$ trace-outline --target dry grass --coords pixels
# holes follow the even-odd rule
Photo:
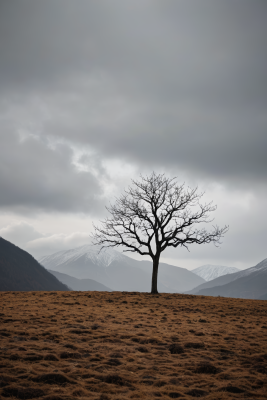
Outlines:
[[[212,399],[267,399],[267,301],[204,297],[173,294],[162,294],[154,296],[145,293],[95,292],[0,292],[0,397],[4,399],[41,399],[45,400],[90,399],[109,400],[114,399],[168,399],[172,398],[187,399],[199,398]]]

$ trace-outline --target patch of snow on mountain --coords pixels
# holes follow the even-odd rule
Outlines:
[[[44,256],[38,260],[40,264],[44,265],[50,264],[52,261],[54,266],[60,265],[71,261],[72,262],[78,259],[83,256],[90,260],[95,264],[101,267],[107,267],[115,260],[122,260],[127,257],[112,248],[103,248],[100,252],[100,246],[89,245],[86,245],[65,251],[61,251],[48,256]]]
[[[233,267],[222,266],[216,265],[203,265],[191,271],[201,277],[207,281],[210,281],[224,275],[235,273],[241,271],[237,268]]]

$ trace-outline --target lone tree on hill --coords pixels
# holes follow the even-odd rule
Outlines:
[[[170,179],[163,174],[157,174],[153,173],[149,176],[141,176],[139,180],[132,180],[132,186],[125,190],[121,197],[117,198],[114,205],[106,207],[111,216],[102,221],[100,227],[94,226],[95,230],[93,237],[93,244],[102,245],[101,250],[105,247],[112,247],[123,246],[126,252],[136,252],[143,256],[148,255],[152,258],[153,262],[151,293],[156,294],[159,262],[161,254],[167,247],[184,247],[188,249],[188,245],[195,243],[200,244],[213,242],[216,246],[219,242],[229,227],[220,228],[214,225],[212,231],[208,232],[202,225],[209,222],[209,213],[217,209],[212,203],[204,204],[199,203],[203,193],[198,193],[197,189],[185,188],[184,184],[176,184],[176,178]]]

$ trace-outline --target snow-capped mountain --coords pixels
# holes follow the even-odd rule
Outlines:
[[[187,293],[192,294],[211,296],[220,296],[240,298],[257,299],[266,294],[267,282],[267,258],[253,267],[230,274],[225,275],[200,285]]]
[[[201,277],[207,281],[210,281],[221,276],[241,271],[237,268],[233,267],[229,267],[217,265],[203,265],[191,271]]]
[[[90,245],[86,245],[66,251],[61,251],[39,259],[39,263],[49,270],[63,274],[66,274],[77,279],[91,279],[102,284],[113,290],[124,291],[150,291],[152,274],[152,262],[148,261],[137,261],[119,252],[112,248],[106,248],[99,252],[100,247]],[[158,288],[160,292],[174,293],[192,289],[206,281],[187,269],[160,263],[158,279]]]
[[[103,248],[101,251],[101,246],[96,246],[89,244],[65,251],[60,251],[55,253],[51,255],[42,257],[38,260],[40,264],[48,266],[51,264],[55,267],[56,266],[63,264],[77,261],[81,257],[97,266],[104,267],[108,267],[114,260],[121,261],[126,261],[127,257],[112,248]]]

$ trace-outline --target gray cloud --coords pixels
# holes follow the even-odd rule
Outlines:
[[[36,258],[62,250],[66,250],[90,243],[90,238],[88,232],[73,232],[69,234],[45,234],[38,231],[34,228],[34,226],[24,221],[21,221],[12,223],[5,227],[0,229],[0,237],[2,237],[27,251]]]
[[[7,225],[6,227],[0,229],[0,236],[9,241],[10,241],[18,246],[22,247],[24,248],[27,243],[28,242],[33,240],[42,238],[44,236],[39,232],[31,225],[30,224],[23,221],[22,221]]]
[[[133,3],[121,1],[88,2],[81,0],[74,3],[67,0],[55,2],[49,0],[45,2],[27,0],[22,3],[1,2],[0,79],[8,105],[12,106],[11,94],[18,93],[26,99],[35,94],[42,98],[49,98],[55,107],[68,114],[68,118],[55,114],[44,125],[44,134],[67,139],[95,149],[105,158],[118,158],[135,164],[153,167],[174,167],[199,177],[242,184],[254,182],[266,182],[267,121],[266,116],[267,96],[266,79],[267,53],[265,42],[267,31],[265,20],[267,6],[265,1],[222,2],[206,0],[201,2],[193,1],[138,1]],[[101,115],[101,120],[92,122],[95,113]],[[97,83],[94,89],[88,84],[90,80]],[[64,103],[65,98],[70,99],[69,104]],[[52,106],[47,106],[53,115]],[[82,109],[77,112],[82,103]]]
[[[46,237],[40,238],[27,242],[25,246],[24,245],[25,249],[36,258],[46,255],[52,254],[58,251],[67,250],[90,243],[90,239],[88,233],[84,232],[74,232],[70,234],[56,234],[50,235]]]
[[[89,172],[83,171],[78,171],[72,162],[73,151],[67,145],[61,144],[55,144],[54,148],[50,147],[48,142],[41,140],[36,136],[27,135],[24,139],[19,140],[19,135],[9,132],[1,133],[0,162],[0,184],[1,188],[0,197],[0,204],[2,209],[6,209],[29,213],[36,211],[83,212],[88,212],[95,215],[101,207],[101,202],[102,190],[96,177]]]

